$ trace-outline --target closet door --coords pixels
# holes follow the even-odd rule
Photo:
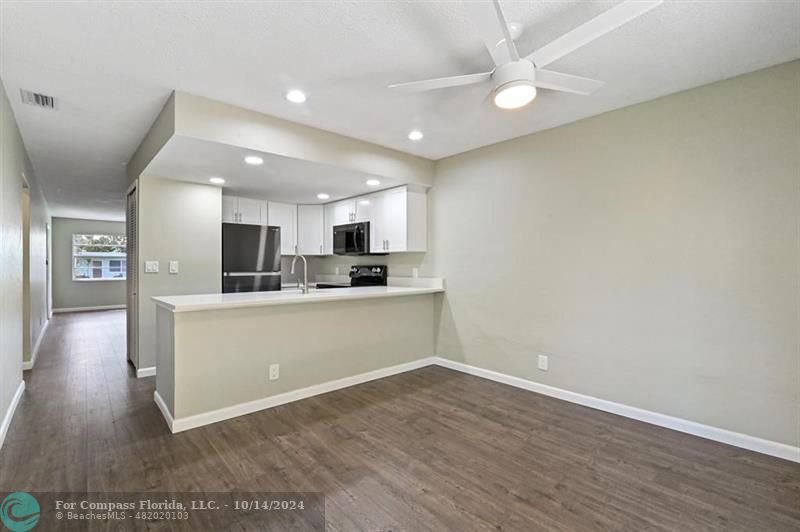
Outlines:
[[[139,364],[138,339],[138,266],[139,262],[138,253],[138,184],[135,184],[133,189],[128,194],[126,200],[126,285],[127,340],[127,358],[137,369]]]

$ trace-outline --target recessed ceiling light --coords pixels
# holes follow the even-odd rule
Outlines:
[[[408,133],[408,138],[413,141],[421,140],[423,137],[423,133],[419,130],[415,129]]]
[[[505,85],[498,90],[494,97],[495,105],[503,109],[515,109],[523,107],[535,99],[537,93],[536,88],[527,81],[516,81]]]
[[[380,185],[380,181],[377,179],[368,179],[365,183],[369,186],[378,186]]]
[[[220,177],[211,177],[209,180],[211,183],[220,185],[225,183],[225,179]]]
[[[325,193],[321,193],[317,194],[317,196],[318,199],[323,200],[329,199],[329,194]]]
[[[301,90],[294,89],[287,92],[285,96],[287,100],[293,103],[303,103],[307,100],[306,96]]]
[[[245,162],[250,165],[259,165],[263,164],[263,159],[260,157],[250,155],[252,156],[246,156],[244,159]]]

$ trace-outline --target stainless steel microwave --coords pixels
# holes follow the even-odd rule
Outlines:
[[[370,222],[360,222],[349,224],[333,226],[333,253],[336,255],[366,255],[370,253]]]

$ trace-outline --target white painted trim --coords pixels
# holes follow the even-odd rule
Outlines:
[[[0,426],[0,447],[1,449],[6,436],[15,412],[18,406],[25,388],[25,382],[23,379],[19,384],[10,404],[4,415],[2,423]]]
[[[570,391],[436,356],[419,359],[411,362],[347,377],[204,413],[177,419],[172,417],[160,396],[155,391],[155,400],[172,432],[176,433],[333,391],[382,378],[410,371],[431,365],[436,365],[555,398],[711,440],[800,463],[800,448],[790,445],[703,424],[602,399]]]
[[[152,367],[136,368],[136,377],[139,378],[148,377],[156,375],[156,366],[150,366]]]
[[[113,305],[99,306],[83,307],[61,308],[53,309],[54,314],[55,313],[86,312],[87,311],[97,311],[110,310],[125,309],[127,305],[123,304],[121,305]]]
[[[163,399],[156,390],[154,393],[154,400],[172,433],[175,433],[174,426],[174,420],[166,404]]]
[[[50,321],[48,318],[41,330],[39,336],[36,341],[32,350],[31,355],[31,361],[23,361],[23,370],[30,370],[34,367],[42,340],[49,325]]]
[[[172,432],[175,433],[183,431],[281,405],[363,383],[429,366],[433,363],[433,357],[427,357],[410,362],[318,384],[272,396],[234,405],[216,410],[182,418],[173,419],[163,404],[163,399],[159,406]],[[161,398],[157,396],[156,400],[157,404]]]
[[[433,357],[433,363],[437,365],[472,375],[563,400],[607,412],[711,440],[800,463],[800,447],[797,447],[691,421],[614,402],[550,386],[440,357]]]

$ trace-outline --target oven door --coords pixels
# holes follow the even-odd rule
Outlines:
[[[333,228],[333,251],[335,255],[364,255],[369,254],[369,222],[358,223],[335,226]]]

